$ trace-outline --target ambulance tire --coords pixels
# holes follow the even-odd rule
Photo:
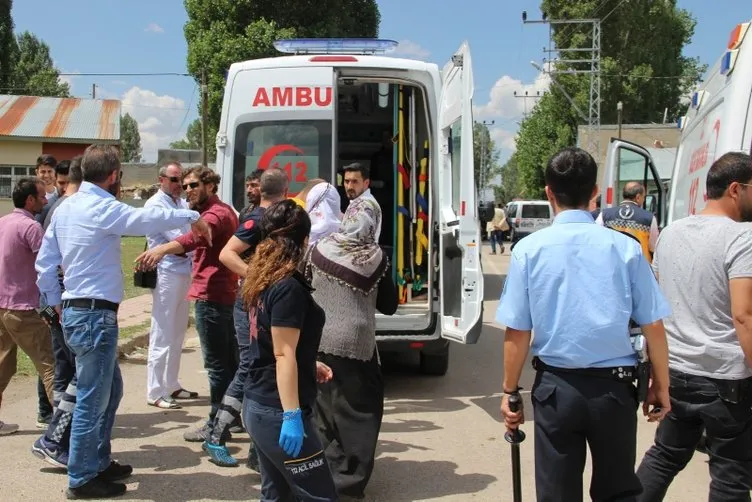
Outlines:
[[[446,350],[439,353],[433,353],[429,354],[421,352],[420,355],[420,370],[422,374],[433,376],[443,376],[448,372],[449,358],[449,349],[447,346]]]

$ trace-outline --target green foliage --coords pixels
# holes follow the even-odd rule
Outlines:
[[[121,117],[120,125],[121,129],[120,133],[121,145],[121,161],[125,163],[137,163],[141,161],[141,155],[142,151],[141,144],[140,135],[137,121],[127,113]]]
[[[232,63],[279,55],[272,45],[276,39],[299,37],[377,37],[380,15],[375,0],[326,0],[318,2],[295,0],[184,0],[188,18],[184,31],[188,46],[188,70],[200,84],[202,71],[206,71],[208,87],[208,111],[207,140],[210,159],[215,158],[215,138],[220,120],[226,73]]]
[[[186,133],[186,137],[170,144],[170,148],[177,149],[200,150],[202,138],[201,133],[201,119],[195,119],[188,127]]]
[[[617,102],[623,102],[623,123],[662,123],[664,112],[668,108],[668,120],[675,120],[685,108],[679,101],[699,79],[706,69],[698,60],[683,56],[682,51],[693,35],[696,21],[687,10],[677,8],[675,0],[628,0],[542,0],[541,9],[549,19],[606,18],[601,25],[601,124],[614,124],[617,120]],[[533,112],[522,124],[518,138],[516,158],[521,194],[527,197],[543,196],[543,167],[550,156],[562,147],[576,145],[577,125],[585,123],[558,88],[552,84],[551,89],[537,104]],[[556,47],[589,48],[592,44],[592,24],[552,25]],[[553,76],[586,114],[589,108],[590,74],[558,74]],[[555,70],[589,69],[589,63],[557,63]],[[560,58],[574,60],[587,59],[588,52],[563,51]]]
[[[499,153],[494,142],[490,137],[490,132],[487,126],[479,122],[475,122],[473,129],[474,173],[477,189],[480,191],[487,187],[489,183],[500,171],[500,166],[498,165]]]
[[[6,92],[6,89],[9,85],[13,68],[12,64],[12,60],[16,47],[15,38],[13,32],[14,25],[11,14],[12,0],[0,0],[0,92]]]
[[[16,93],[35,96],[44,96],[65,97],[69,96],[70,89],[68,84],[60,81],[59,70],[55,67],[50,54],[49,46],[27,30],[16,37],[15,47],[11,49],[12,76],[9,85]]]
[[[495,188],[495,198],[497,202],[506,203],[521,195],[522,190],[520,186],[519,171],[519,166],[515,153],[502,167],[500,171],[501,177],[501,185]]]

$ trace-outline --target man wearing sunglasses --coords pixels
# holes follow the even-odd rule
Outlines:
[[[186,298],[191,283],[192,253],[185,253],[178,255],[168,255],[157,265],[157,286],[152,291],[153,297],[147,366],[147,404],[164,409],[176,409],[181,407],[175,399],[188,399],[198,397],[198,393],[185,390],[178,380],[182,348],[189,319],[189,304]],[[183,169],[179,162],[169,162],[161,167],[158,174],[159,190],[145,203],[145,207],[158,207],[174,209],[189,209],[186,200],[182,198],[182,181]],[[168,243],[189,232],[189,224],[180,228],[147,234],[147,244],[150,249],[162,244]]]
[[[238,286],[238,275],[223,265],[219,259],[220,252],[238,227],[238,218],[233,208],[220,200],[217,195],[220,179],[220,175],[207,167],[196,167],[183,172],[182,187],[186,193],[189,207],[198,211],[212,229],[213,243],[208,243],[199,235],[189,232],[145,252],[136,259],[142,269],[153,269],[166,255],[178,255],[193,251],[193,279],[187,295],[189,300],[195,300],[195,311],[196,325],[209,381],[211,409],[207,422],[197,429],[184,433],[184,440],[194,442],[203,442],[209,437],[222,399],[237,370],[239,358],[233,318],[233,307]]]

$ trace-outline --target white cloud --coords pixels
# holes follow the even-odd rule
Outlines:
[[[507,150],[513,152],[516,148],[515,140],[517,136],[517,131],[511,131],[501,128],[491,128],[489,131],[491,139],[495,142],[496,147],[501,150]]]
[[[422,60],[428,59],[430,56],[430,51],[410,40],[401,40],[395,50],[389,54],[391,55]]]
[[[165,31],[164,30],[161,26],[156,23],[150,23],[145,29],[144,31],[154,33],[162,33]]]
[[[498,79],[490,90],[488,103],[475,107],[474,115],[477,119],[496,118],[512,119],[522,117],[526,111],[530,113],[537,100],[536,96],[542,96],[550,84],[550,76],[545,73],[539,73],[532,84],[524,84],[521,80],[505,75]],[[515,91],[518,96],[524,96],[527,91],[529,98],[520,98],[515,96]]]
[[[142,149],[142,156],[146,162],[156,161],[158,148],[166,148],[172,142],[181,138],[189,121],[184,120],[188,111],[184,100],[168,95],[158,95],[153,91],[133,86],[121,96],[122,114],[129,113],[138,123]]]

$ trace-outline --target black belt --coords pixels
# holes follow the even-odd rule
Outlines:
[[[599,368],[560,368],[551,366],[544,363],[537,357],[534,357],[532,361],[534,369],[538,371],[546,371],[552,373],[563,373],[574,374],[599,378],[604,378],[614,380],[621,382],[630,383],[636,379],[637,375],[636,366],[630,366],[609,367]]]
[[[86,299],[83,298],[79,299],[71,299],[63,301],[63,308],[67,308],[71,307],[89,309],[102,309],[117,312],[119,308],[119,304],[105,300],[97,299]]]

